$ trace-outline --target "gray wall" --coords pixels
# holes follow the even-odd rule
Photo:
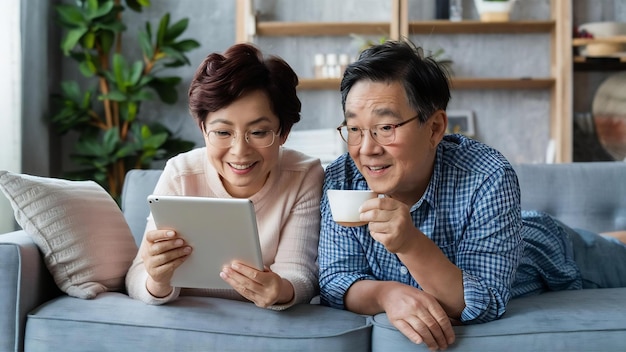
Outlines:
[[[46,122],[49,92],[58,89],[59,78],[75,79],[75,65],[60,55],[58,48],[58,31],[51,19],[52,1],[24,0],[24,63],[24,172],[58,175],[62,164],[66,167],[72,139],[65,137],[61,143],[54,132],[49,130]],[[449,109],[469,109],[475,111],[476,138],[498,148],[513,162],[543,162],[548,139],[549,95],[548,90],[454,90]],[[179,89],[179,102],[174,106],[143,104],[141,118],[161,121],[179,135],[202,145],[201,135],[187,112],[186,91],[196,66],[210,52],[223,50],[235,42],[235,2],[219,0],[183,0],[179,1],[153,0],[151,8],[140,15],[128,10],[124,15],[133,16],[125,40],[125,51],[137,52],[133,41],[134,35],[146,19],[155,23],[164,12],[171,12],[172,21],[188,16],[191,25],[185,35],[200,42],[202,46],[189,54],[192,64],[169,72],[184,77]],[[453,70],[458,76],[549,76],[549,35],[543,34],[504,35],[445,35],[411,36],[412,40],[433,51],[442,46],[454,61]],[[323,0],[305,1],[283,0],[255,0],[263,19],[294,21],[388,21],[390,17],[390,0]],[[350,38],[327,37],[299,38],[258,38],[257,43],[264,51],[284,57],[301,77],[312,77],[312,56],[317,52],[358,53],[358,43]],[[303,102],[302,120],[294,129],[334,128],[342,120],[338,91],[302,91],[300,95]],[[574,0],[574,24],[604,20],[626,21],[626,0]],[[590,111],[593,95],[599,84],[612,73],[602,72],[575,72],[574,77],[574,111]],[[513,19],[544,19],[549,17],[549,0],[518,0],[511,15]],[[410,20],[425,20],[434,18],[433,1],[411,0]],[[472,0],[464,0],[464,19],[478,19]]]

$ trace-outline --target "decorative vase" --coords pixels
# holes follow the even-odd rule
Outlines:
[[[509,21],[510,17],[510,13],[515,0],[506,0],[502,1],[494,0],[474,0],[475,5],[480,16],[480,20],[484,22],[505,22]]]

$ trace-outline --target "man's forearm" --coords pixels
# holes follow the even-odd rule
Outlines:
[[[461,314],[465,306],[463,284],[463,275],[461,270],[457,266],[450,262],[437,245],[422,234],[412,248],[406,252],[397,254],[399,258],[407,267],[412,276],[419,284],[422,289],[437,299],[450,318],[459,319]]]
[[[390,290],[395,286],[404,284],[392,281],[384,281],[362,280],[354,283],[347,292],[344,298],[344,302],[346,309],[359,314],[372,315],[380,313],[385,311],[384,306],[384,301],[385,293]]]

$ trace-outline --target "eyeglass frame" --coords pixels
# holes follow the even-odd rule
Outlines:
[[[253,129],[245,131],[244,135],[244,139],[250,147],[262,149],[263,148],[267,148],[271,146],[275,143],[276,139],[280,134],[271,129],[267,130],[259,129],[255,130]],[[238,136],[238,132],[233,129],[220,129],[208,130],[204,129],[204,134],[208,139],[210,144],[215,147],[223,149],[230,148],[233,146]],[[249,138],[249,134],[251,131],[254,132],[266,132],[264,133],[271,132],[272,134],[272,142],[265,146],[261,147],[250,144]],[[213,143],[210,136],[211,132],[215,133],[216,132],[232,132],[232,138],[229,140],[231,141],[229,146],[218,146]]]
[[[402,122],[395,124],[389,124],[385,123],[379,124],[375,124],[369,128],[358,128],[361,132],[361,137],[358,144],[350,144],[346,138],[345,139],[340,129],[350,126],[343,123],[336,128],[339,133],[341,138],[347,145],[352,146],[357,146],[361,144],[363,140],[364,131],[366,130],[369,131],[370,137],[378,144],[382,146],[390,145],[395,142],[397,128],[407,124],[412,121],[419,119],[420,115],[419,113],[414,116]],[[377,138],[372,130],[372,127],[378,129],[378,126],[388,126],[392,127],[393,139],[388,143],[382,144],[384,143],[379,142]]]

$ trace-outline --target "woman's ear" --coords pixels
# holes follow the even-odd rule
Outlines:
[[[431,117],[431,122],[430,126],[431,130],[431,146],[436,147],[443,138],[446,132],[447,128],[448,120],[446,112],[443,110],[437,110]]]
[[[279,137],[279,141],[281,146],[285,143],[289,135],[290,131],[291,130],[286,130],[280,134]]]

